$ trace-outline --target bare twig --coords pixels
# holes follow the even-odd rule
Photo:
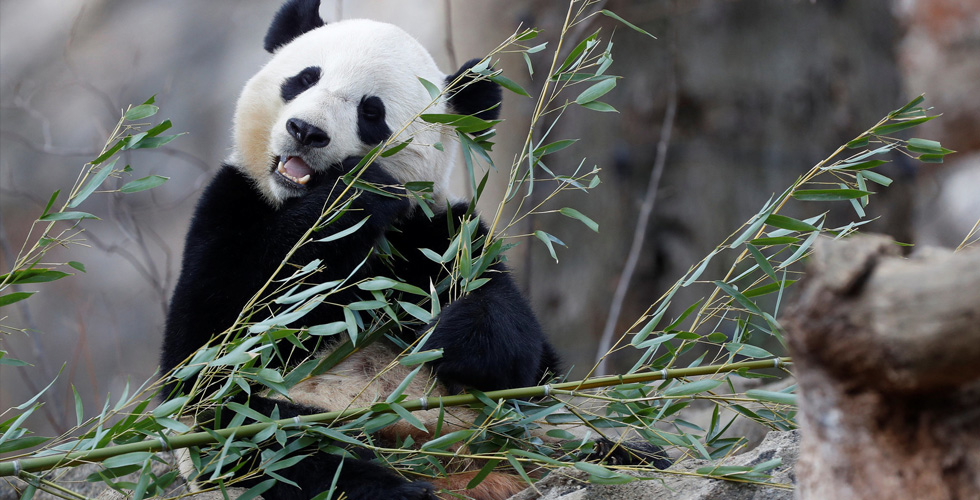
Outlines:
[[[637,221],[630,250],[611,303],[610,310],[602,333],[597,351],[597,374],[601,375],[607,373],[607,356],[628,289],[636,268],[646,235],[649,219],[656,203],[657,194],[664,167],[677,107],[677,78],[676,43],[671,36],[669,78],[667,103],[655,160],[644,199]]]

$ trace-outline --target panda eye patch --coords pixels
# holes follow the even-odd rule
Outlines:
[[[362,142],[366,144],[377,144],[385,140],[391,135],[391,131],[385,121],[386,112],[384,103],[381,98],[374,96],[363,96],[358,106],[358,135]]]
[[[380,98],[373,96],[368,97],[366,96],[362,98],[359,107],[359,114],[365,119],[373,121],[380,120],[384,120],[385,116],[385,110],[383,102]]]
[[[321,76],[321,72],[320,68],[311,66],[304,69],[295,75],[286,79],[281,86],[281,96],[284,102],[289,102],[303,92],[316,84],[319,80]]]

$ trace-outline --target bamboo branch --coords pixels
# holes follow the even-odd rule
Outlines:
[[[356,408],[346,410],[321,413],[221,429],[213,432],[198,432],[182,435],[114,446],[99,449],[0,462],[0,476],[17,475],[26,472],[36,472],[62,467],[72,467],[85,463],[100,462],[112,457],[134,452],[152,452],[207,445],[229,437],[248,438],[273,425],[284,427],[313,423],[330,423],[354,419],[370,412],[371,408]],[[594,378],[576,381],[486,392],[485,396],[493,400],[506,399],[522,399],[548,396],[554,391],[572,391],[659,380],[725,373],[743,369],[761,369],[783,366],[792,362],[789,357],[743,362]],[[462,406],[481,402],[477,396],[469,394],[423,398],[401,402],[400,406],[409,411],[415,411],[427,408]]]

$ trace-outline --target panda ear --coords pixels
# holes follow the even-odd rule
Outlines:
[[[499,85],[489,80],[483,80],[466,84],[475,79],[472,74],[465,76],[459,86],[466,85],[450,95],[448,103],[452,110],[457,114],[472,115],[485,120],[496,120],[500,114],[500,105],[502,101],[502,91]],[[461,75],[480,62],[480,59],[473,59],[463,64],[456,73],[447,76],[445,84],[448,85]]]
[[[271,53],[284,46],[300,35],[324,25],[325,23],[319,15],[320,0],[288,0],[277,12],[267,33],[264,40],[264,49]]]

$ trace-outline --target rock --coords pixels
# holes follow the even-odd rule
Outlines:
[[[676,464],[663,472],[626,473],[643,480],[619,485],[603,485],[587,484],[588,474],[583,471],[570,467],[555,470],[533,486],[512,497],[511,500],[633,500],[647,498],[661,500],[792,500],[794,493],[791,488],[750,484],[687,475],[702,467],[713,465],[710,461],[689,459]],[[782,458],[782,465],[767,472],[773,476],[770,483],[790,486],[795,483],[794,467],[798,456],[800,435],[798,431],[775,432],[769,432],[760,445],[751,451],[721,461],[716,465],[750,466],[776,458]]]

